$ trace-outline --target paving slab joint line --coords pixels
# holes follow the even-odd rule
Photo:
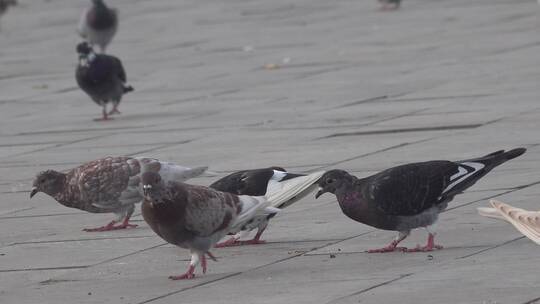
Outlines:
[[[384,152],[403,147],[415,144],[422,143],[439,137],[429,137],[431,138],[423,139],[416,141],[402,143],[381,149],[363,154],[348,158],[338,161],[330,163],[308,170],[308,172],[314,172],[346,162],[358,159],[377,154],[378,153]]]
[[[511,193],[528,188],[529,187],[534,186],[540,184],[540,180],[535,182],[531,183],[514,187],[510,190],[506,191],[493,195],[479,199],[466,203],[449,208],[448,208],[441,212],[441,213],[445,212],[459,208],[473,204],[478,202],[483,201],[501,196],[507,194]]]
[[[535,298],[526,302],[522,303],[525,304],[535,304],[540,303],[540,297],[536,297],[538,298]]]
[[[407,274],[403,274],[396,278],[380,283],[370,287],[366,288],[354,293],[344,296],[338,298],[330,301],[325,304],[329,304],[338,303],[338,301],[351,297],[359,295],[371,290],[376,289],[376,288],[390,284],[394,282],[410,276],[414,274],[413,273],[409,273]]]
[[[148,303],[176,294],[192,289],[203,286],[233,277],[252,271],[256,270],[279,263],[301,256],[308,255],[308,253],[321,249],[325,247],[330,246],[358,237],[359,237],[371,232],[366,232],[356,235],[338,240],[334,242],[327,243],[324,245],[317,247],[311,249],[306,251],[297,253],[291,256],[266,264],[256,267],[247,270],[242,272],[237,272],[212,280],[201,283],[193,286],[187,287],[174,291],[140,302],[135,304],[144,304]]]
[[[455,258],[456,260],[468,258],[472,256],[480,254],[490,250],[498,248],[506,245],[518,240],[526,238],[524,237],[526,236],[521,236],[507,241],[500,244],[483,249],[464,256],[459,257]]]

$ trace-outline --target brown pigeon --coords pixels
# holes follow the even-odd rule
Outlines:
[[[206,171],[207,167],[188,168],[150,158],[112,157],[107,157],[83,164],[64,173],[52,170],[43,171],[36,176],[30,196],[32,197],[39,192],[44,192],[65,206],[79,209],[94,213],[114,213],[118,218],[103,227],[83,229],[88,232],[116,230],[137,226],[128,223],[130,218],[134,211],[135,204],[143,200],[142,195],[139,191],[140,175],[146,171],[159,172],[165,180],[172,180],[183,181],[201,174]]]
[[[141,182],[144,195],[144,201],[142,207],[142,213],[144,220],[148,223],[152,230],[167,242],[191,251],[191,259],[187,272],[181,275],[168,277],[173,280],[190,279],[195,277],[195,267],[201,263],[203,273],[206,273],[207,266],[206,255],[215,260],[215,258],[209,251],[220,239],[233,229],[246,223],[260,212],[264,212],[267,202],[264,196],[251,196],[239,195],[217,191],[208,187],[191,185],[173,181],[166,181],[156,172],[147,172],[143,173]]]
[[[379,229],[395,231],[399,233],[396,239],[387,246],[379,249],[367,250],[371,253],[401,251],[407,252],[422,251],[430,251],[443,248],[434,242],[435,234],[431,227],[437,220],[439,213],[446,209],[448,204],[454,197],[473,185],[493,169],[498,166],[525,153],[526,148],[518,148],[508,151],[500,150],[478,158],[458,161],[439,160],[407,164],[391,168],[365,178],[360,179],[342,170],[331,170],[324,174],[319,181],[320,191],[316,194],[316,198],[326,192],[335,194],[343,213],[352,219]],[[410,249],[396,246],[409,235],[411,230],[423,226],[428,232],[427,245]]]

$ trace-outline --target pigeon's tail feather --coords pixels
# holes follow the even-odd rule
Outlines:
[[[160,161],[156,159],[144,157],[135,157],[140,162],[142,167],[142,171],[151,171],[159,173],[162,178],[167,181],[172,181],[183,182],[189,179],[199,176],[205,172],[209,168],[206,166],[192,168],[181,166],[171,162]]]
[[[296,177],[279,182],[269,182],[267,189],[266,196],[271,206],[278,208],[284,208],[290,205],[304,197],[314,190],[316,187],[316,183],[325,172],[326,171],[319,171],[308,175]]]
[[[527,150],[524,148],[517,148],[509,151],[500,150],[478,158],[464,160],[456,162],[459,171],[451,178],[450,183],[442,193],[449,197],[452,197],[457,194],[474,185],[477,181],[499,165],[507,161],[522,155]]]
[[[488,171],[505,162],[520,156],[526,152],[526,148],[517,148],[507,151],[501,150],[494,152],[479,158],[462,161],[459,163],[469,162],[476,163],[480,163],[486,166],[484,170]]]
[[[124,94],[135,90],[134,89],[132,86],[128,85],[129,86],[124,86],[123,91]]]

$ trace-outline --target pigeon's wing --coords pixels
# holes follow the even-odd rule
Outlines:
[[[121,60],[116,57],[111,57],[111,58],[113,62],[115,72],[116,70],[117,75],[121,81],[125,83],[127,80],[125,70],[121,61]]]
[[[100,208],[113,210],[125,204],[131,203],[131,199],[133,192],[128,188],[137,182],[135,176],[137,172],[133,170],[127,162],[128,158],[122,157],[108,157],[87,163],[75,169],[73,173],[82,201],[89,202],[93,205]]]
[[[239,200],[237,196],[227,193],[215,191],[201,186],[197,186],[182,184],[187,192],[187,196],[185,199],[185,212],[184,216],[185,224],[185,228],[197,236],[202,237],[210,236],[221,231],[228,231],[233,222],[236,218],[240,210]]]
[[[444,197],[444,190],[456,177],[456,173],[459,172],[457,164],[447,161],[429,161],[431,162],[414,163],[391,168],[366,179],[360,181],[367,184],[364,195],[368,201],[375,205],[378,210],[390,215],[416,215],[430,208],[446,201],[446,197]]]
[[[228,175],[212,183],[209,187],[219,191],[231,193],[239,195],[240,194],[240,190],[244,188],[244,185],[242,181],[244,177],[244,173],[248,171],[239,171]]]
[[[150,171],[154,172],[159,173],[161,177],[165,182],[174,181],[179,182],[183,182],[189,179],[199,176],[205,172],[209,168],[205,166],[192,168],[181,166],[171,162],[166,162],[151,158],[143,157],[133,158],[140,162],[142,168],[141,172]]]
[[[269,168],[262,169],[258,169],[238,171],[224,177],[210,185],[210,187],[219,191],[222,191],[239,195],[245,195],[258,196],[265,195],[268,183],[274,174],[274,170]]]

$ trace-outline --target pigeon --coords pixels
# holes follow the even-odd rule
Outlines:
[[[401,0],[379,0],[379,1],[382,5],[381,10],[385,11],[388,10],[395,10],[399,9],[401,2]]]
[[[234,236],[226,241],[216,245],[216,247],[224,247],[253,244],[264,244],[266,241],[259,239],[266,228],[270,219],[276,215],[279,211],[306,196],[316,188],[315,184],[324,172],[317,172],[307,175],[287,173],[285,169],[278,167],[270,167],[268,168],[239,171],[226,176],[210,185],[209,187],[219,191],[231,193],[238,195],[244,195],[257,196],[266,195],[269,202],[270,206],[265,209],[265,213],[253,219],[245,225],[241,227],[239,231],[230,231]],[[257,232],[253,239],[242,241],[240,239],[256,228]],[[274,193],[279,193],[279,200],[277,196],[273,196]]]
[[[371,176],[360,179],[342,170],[331,170],[324,174],[318,183],[320,190],[316,193],[316,198],[327,192],[335,194],[343,213],[354,220],[379,229],[399,231],[397,238],[387,246],[379,249],[368,250],[368,252],[390,252],[398,250],[406,252],[423,251],[430,251],[443,248],[434,242],[435,234],[431,226],[436,222],[439,214],[455,196],[470,187],[495,167],[526,152],[526,148],[518,148],[508,151],[501,150],[478,158],[453,162],[440,160],[406,164],[388,169]],[[409,235],[411,230],[422,226],[428,230],[428,236],[427,245],[410,249],[396,246]]]
[[[540,211],[530,211],[515,207],[496,200],[490,200],[491,207],[481,207],[477,208],[480,215],[506,221],[513,225],[518,231],[537,244],[540,245]]]
[[[207,269],[207,263],[206,256],[216,261],[215,257],[209,251],[214,245],[234,227],[243,225],[266,207],[267,203],[265,196],[250,196],[242,195],[238,196],[230,193],[221,192],[207,187],[191,185],[173,181],[166,181],[156,172],[144,172],[141,178],[142,190],[144,194],[144,201],[142,205],[142,215],[153,231],[166,241],[182,248],[189,249],[191,253],[191,260],[187,271],[183,274],[168,277],[173,280],[191,279],[195,277],[195,269],[200,261],[203,274]]]
[[[105,121],[111,119],[108,115],[119,114],[118,107],[123,95],[134,90],[132,86],[126,85],[126,73],[120,60],[113,56],[102,54],[95,54],[88,43],[83,42],[77,45],[77,51],[79,55],[79,63],[76,70],[76,79],[79,86],[83,91],[89,95],[94,102],[103,107],[102,114],[102,118],[94,119],[97,121],[101,120]],[[106,107],[108,102],[112,102],[113,106],[112,110],[108,114]]]
[[[141,174],[147,171],[160,173],[165,180],[183,181],[200,175],[206,171],[207,167],[187,168],[168,162],[163,162],[156,159],[140,157],[107,157],[83,164],[64,173],[52,170],[47,170],[38,174],[33,182],[30,199],[39,192],[47,194],[64,206],[79,209],[93,213],[113,213],[118,217],[106,225],[98,228],[88,228],[83,230],[88,232],[107,231],[128,228],[137,226],[129,224],[129,220],[134,211],[135,204],[142,201],[143,197],[139,190],[139,185]]]
[[[9,6],[13,6],[17,5],[17,1],[15,0],[0,0],[0,16],[2,15],[8,10]]]
[[[92,6],[84,10],[83,14],[81,15],[77,31],[82,38],[92,45],[96,44],[100,47],[101,53],[104,53],[108,44],[109,44],[116,32],[118,27],[118,18],[116,9],[107,7],[103,0],[92,0]]]

